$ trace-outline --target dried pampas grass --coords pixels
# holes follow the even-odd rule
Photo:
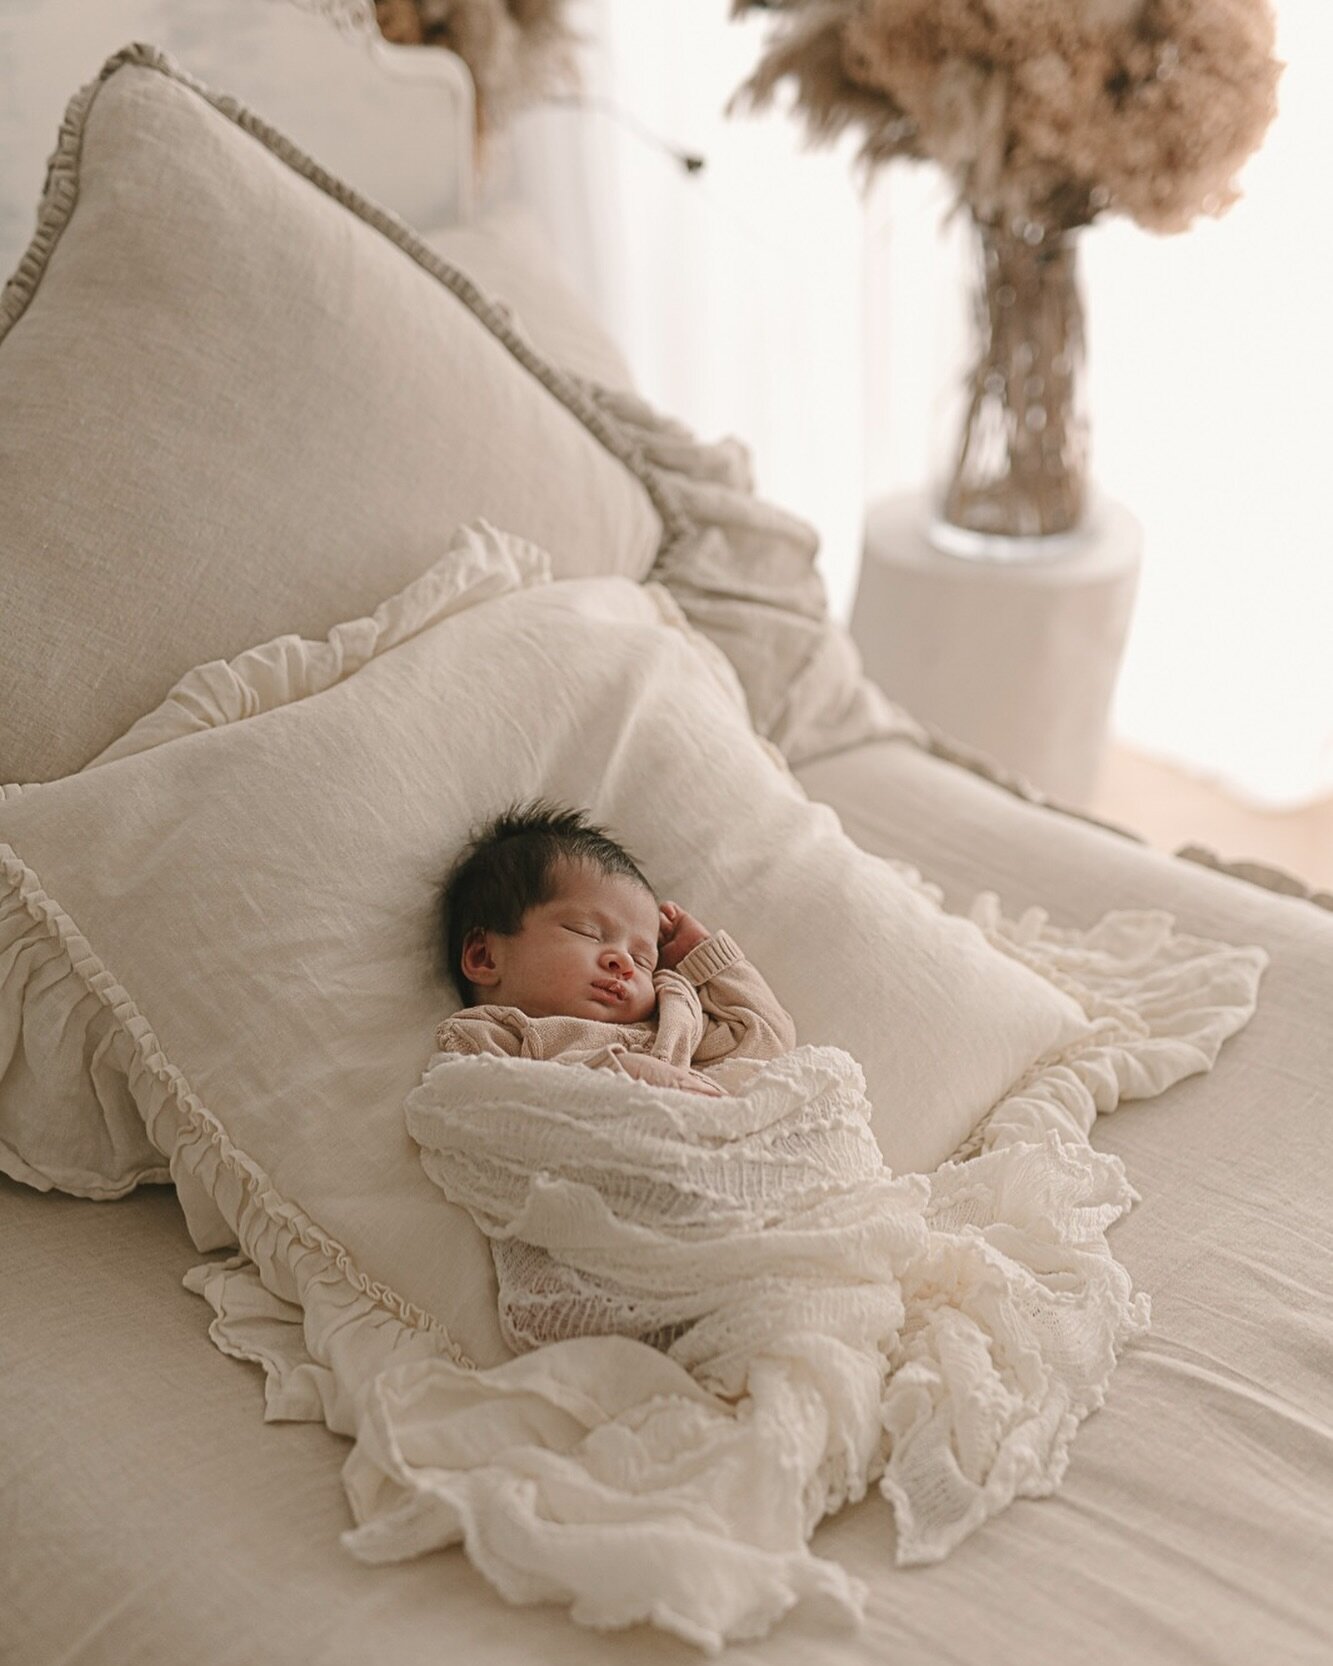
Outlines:
[[[1268,0],[781,0],[770,5],[778,17],[762,58],[734,102],[756,109],[772,102],[781,84],[794,83],[795,109],[816,141],[853,129],[862,135],[861,157],[870,167],[898,158],[935,160],[956,182],[962,199],[981,220],[1020,218],[1054,231],[1083,226],[1103,212],[1122,212],[1153,231],[1178,232],[1200,215],[1221,213],[1237,196],[1234,176],[1274,119],[1280,66],[1273,55],[1275,19]],[[733,16],[755,9],[760,0],[733,0]]]

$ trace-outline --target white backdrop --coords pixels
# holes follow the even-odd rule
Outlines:
[[[590,34],[588,85],[676,144],[708,154],[708,168],[695,177],[604,115],[555,110],[525,119],[520,144],[569,263],[621,343],[646,394],[705,433],[737,432],[755,451],[761,490],[815,522],[824,539],[824,572],[835,607],[845,614],[855,586],[862,512],[868,497],[926,484],[934,397],[943,377],[957,292],[955,237],[938,231],[948,195],[933,168],[887,169],[863,203],[847,151],[802,153],[795,124],[783,117],[723,119],[721,106],[754,62],[764,23],[730,24],[726,0],[585,0],[575,10]],[[1333,55],[1333,9],[1314,0],[1278,0],[1280,54],[1287,60],[1278,120],[1242,175],[1243,199],[1222,219],[1165,239],[1113,219],[1084,237],[1095,475],[1101,488],[1128,504],[1146,527],[1145,569],[1113,718],[1118,735],[1142,750],[1218,778],[1238,795],[1272,807],[1300,805],[1333,793],[1333,518],[1329,503],[1333,346],[1326,177],[1333,154],[1333,107],[1323,82]]]

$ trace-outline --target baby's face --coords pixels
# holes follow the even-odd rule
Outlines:
[[[531,1017],[564,1016],[627,1024],[646,1020],[657,1004],[651,976],[657,963],[660,920],[658,905],[651,893],[633,879],[577,864],[563,867],[554,898],[527,911],[519,931],[509,937],[487,932],[487,943],[498,978],[481,986],[486,1001],[517,1007]]]

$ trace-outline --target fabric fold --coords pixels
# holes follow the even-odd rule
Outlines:
[[[823,1622],[854,1627],[865,1609],[865,1586],[835,1563],[812,1557],[791,1522],[799,1519],[799,1454],[782,1451],[783,1407],[763,1405],[759,1387],[756,1414],[742,1422],[720,1410],[683,1370],[652,1349],[616,1337],[554,1345],[484,1373],[469,1374],[438,1362],[387,1372],[368,1394],[359,1441],[343,1472],[358,1527],[342,1541],[362,1562],[387,1563],[462,1541],[471,1560],[508,1602],[567,1602],[573,1621],[606,1631],[649,1622],[714,1655],[730,1642],[761,1638],[798,1603]],[[439,1471],[441,1460],[452,1467],[436,1486],[421,1484],[424,1470]],[[748,1540],[733,1531],[738,1512],[756,1523]]]
[[[0,844],[0,1095],[0,1172],[39,1190],[55,1189],[100,1201],[121,1196],[141,1184],[169,1181],[168,1159],[148,1135],[125,1076],[132,1048],[107,997],[114,983],[78,929],[8,844]]]
[[[330,1369],[312,1358],[304,1342],[304,1312],[300,1305],[280,1298],[265,1287],[254,1264],[242,1253],[221,1262],[206,1263],[190,1269],[182,1280],[184,1287],[207,1301],[215,1313],[208,1335],[219,1351],[232,1358],[260,1365],[265,1374],[265,1421],[332,1421],[337,1401],[337,1386]]]
[[[1086,1137],[1097,1114],[1111,1113],[1123,1100],[1155,1097],[1185,1077],[1212,1068],[1224,1042],[1252,1018],[1268,956],[1260,947],[1224,944],[1176,932],[1174,918],[1164,911],[1112,911],[1087,930],[1053,926],[1045,909],[1032,907],[1016,920],[1006,919],[993,892],[978,896],[970,914],[992,945],[1052,982],[1081,1006],[1091,1022],[1088,1036],[1051,1058],[1040,1060],[982,1124],[964,1150],[987,1149],[1017,1141],[1040,1140],[1052,1132],[1077,1140]]]
[[[667,587],[694,628],[726,655],[741,679],[756,732],[777,747],[791,767],[872,738],[909,738],[925,743],[926,731],[863,675],[859,655],[848,634],[829,617],[824,586],[817,569],[818,535],[807,523],[755,495],[748,454],[738,441],[703,442],[631,391],[596,388],[591,393],[634,442],[682,510],[685,527],[659,560],[651,576]]]

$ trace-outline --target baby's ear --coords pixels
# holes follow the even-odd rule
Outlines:
[[[465,939],[461,955],[461,969],[468,982],[479,987],[490,987],[498,980],[499,972],[492,950],[488,933],[482,928],[474,928]]]

